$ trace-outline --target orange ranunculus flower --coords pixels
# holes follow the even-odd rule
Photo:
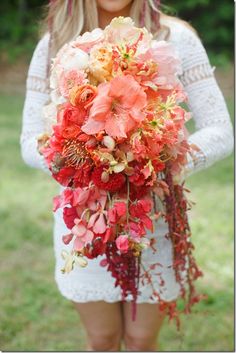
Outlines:
[[[88,84],[83,84],[85,85],[77,86],[73,87],[70,91],[69,98],[70,103],[74,106],[83,108],[87,109],[97,94],[97,89],[95,86]]]

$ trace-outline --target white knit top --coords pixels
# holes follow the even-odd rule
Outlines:
[[[195,132],[189,136],[188,142],[193,143],[200,148],[201,152],[194,152],[194,164],[192,158],[188,158],[187,172],[186,177],[212,165],[217,161],[226,157],[232,153],[234,144],[233,128],[224,98],[216,80],[214,74],[214,69],[211,65],[205,49],[200,39],[194,32],[179,21],[168,20],[168,24],[171,30],[168,41],[172,43],[177,51],[180,57],[182,65],[182,72],[179,77],[184,87],[188,97],[188,107],[192,113],[195,125]],[[27,164],[33,167],[43,169],[45,172],[50,173],[42,157],[37,150],[37,136],[44,132],[44,122],[42,118],[42,109],[45,103],[49,102],[48,74],[47,70],[48,62],[49,34],[46,34],[38,43],[32,57],[28,73],[26,98],[24,103],[22,132],[20,138],[22,157]]]

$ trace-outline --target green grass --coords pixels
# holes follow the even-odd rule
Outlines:
[[[0,299],[0,350],[55,351],[55,350],[76,351],[85,349],[85,334],[77,314],[69,301],[61,296],[54,281],[54,261],[52,227],[53,227],[52,198],[58,191],[58,186],[44,173],[25,166],[20,156],[19,143],[23,97],[2,95],[0,99],[1,112],[0,117],[1,178],[0,185],[1,202],[0,207],[1,228],[0,247],[0,265],[1,276]],[[163,351],[234,351],[234,332],[233,253],[233,155],[206,170],[191,176],[186,183],[191,190],[190,198],[197,203],[191,211],[190,216],[196,259],[205,276],[198,280],[197,289],[208,295],[208,299],[194,306],[192,315],[182,318],[182,331],[177,332],[174,324],[170,324],[166,321],[160,334],[160,346]],[[232,114],[233,100],[229,100],[229,107]]]

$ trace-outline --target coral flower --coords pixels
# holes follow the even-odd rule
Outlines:
[[[143,121],[146,115],[143,111],[147,102],[145,93],[142,88],[134,78],[130,75],[120,77],[116,77],[108,83],[99,84],[98,93],[93,102],[90,110],[90,114],[88,119],[82,127],[82,131],[88,134],[96,134],[103,130],[105,130],[107,134],[113,137],[127,137],[127,133],[142,121]]]
[[[58,114],[57,118],[59,123],[61,124],[61,134],[63,138],[74,138],[78,135],[81,130],[80,127],[83,123],[85,119],[86,115],[86,113],[85,109],[79,109],[75,107],[68,103],[65,103],[62,107]]]
[[[69,97],[70,103],[74,106],[87,109],[95,97],[97,93],[97,88],[94,86],[89,84],[85,84],[80,86],[75,86],[70,90]]]

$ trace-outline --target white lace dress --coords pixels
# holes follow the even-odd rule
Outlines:
[[[193,114],[196,132],[189,136],[189,142],[197,145],[201,151],[195,153],[195,159],[189,158],[186,177],[210,166],[217,161],[224,158],[232,153],[234,144],[233,129],[225,101],[217,83],[206,52],[200,40],[195,33],[180,22],[170,21],[169,25],[171,29],[169,40],[176,47],[182,62],[182,72],[180,78],[188,95],[188,105]],[[90,261],[86,268],[76,267],[70,274],[62,274],[61,269],[64,263],[61,254],[62,249],[69,248],[62,243],[62,235],[67,234],[68,230],[64,224],[61,209],[54,214],[55,279],[61,294],[68,299],[78,302],[100,301],[115,302],[121,299],[120,287],[114,287],[114,280],[108,271],[99,265],[102,257]],[[49,35],[45,35],[39,42],[33,55],[28,74],[27,83],[27,90],[23,114],[23,126],[20,141],[23,160],[30,166],[49,172],[42,158],[38,153],[36,139],[44,130],[44,123],[42,119],[42,107],[49,99],[47,65]],[[153,284],[163,300],[170,301],[175,299],[179,296],[180,285],[176,282],[172,262],[172,242],[164,236],[168,231],[167,224],[161,219],[157,222],[155,233],[157,252],[153,253],[150,249],[143,252],[143,263],[150,264],[158,262],[163,265],[158,269],[166,285],[161,285],[159,275],[152,274]],[[151,290],[149,285],[140,287],[141,293],[138,298],[138,303],[147,302],[152,303],[157,300],[150,299]]]

